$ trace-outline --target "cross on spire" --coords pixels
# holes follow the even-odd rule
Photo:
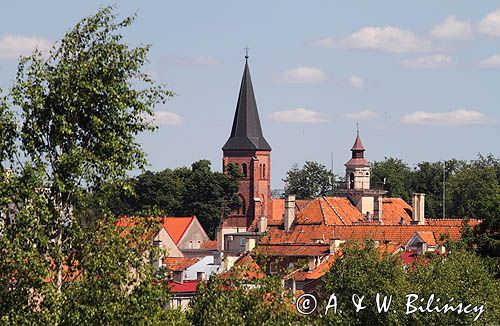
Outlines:
[[[247,46],[246,45],[244,49],[245,51],[245,59],[248,59],[249,58],[248,54],[248,50],[251,49]]]

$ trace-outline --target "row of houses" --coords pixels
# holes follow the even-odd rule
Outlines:
[[[461,236],[462,221],[458,219],[434,219],[425,217],[425,194],[415,193],[410,204],[399,198],[387,198],[383,187],[371,185],[371,166],[364,156],[365,150],[358,130],[351,152],[351,157],[345,164],[345,182],[330,195],[306,200],[296,200],[292,194],[282,198],[273,198],[270,190],[271,170],[271,147],[263,136],[248,65],[247,56],[230,137],[223,147],[223,165],[233,163],[240,167],[243,177],[240,181],[239,195],[241,206],[227,217],[216,231],[216,239],[211,242],[196,217],[166,217],[161,219],[161,229],[154,237],[155,244],[165,249],[169,255],[157,261],[158,267],[167,267],[172,273],[169,283],[173,294],[171,305],[185,307],[194,294],[198,283],[205,281],[214,274],[226,273],[236,266],[250,268],[251,272],[241,275],[250,279],[287,270],[284,280],[286,286],[295,293],[303,291],[311,292],[319,285],[341,251],[342,244],[349,240],[371,240],[381,250],[394,255],[401,255],[405,262],[410,263],[421,253],[430,252],[446,254],[446,240],[459,240]],[[131,218],[123,218],[120,223],[125,227]],[[257,265],[255,256],[267,258]],[[479,220],[469,220],[469,226],[476,226]]]

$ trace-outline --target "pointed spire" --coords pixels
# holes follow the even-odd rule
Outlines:
[[[365,151],[364,147],[363,147],[361,139],[359,135],[359,130],[357,130],[357,136],[355,140],[354,144],[351,150],[352,151]]]
[[[357,134],[353,147],[351,148],[352,156],[350,160],[344,165],[349,166],[353,166],[351,165],[360,166],[369,166],[369,162],[364,158],[365,147],[364,149],[359,133],[359,128],[357,128]]]
[[[270,146],[265,139],[263,135],[259,117],[255,98],[248,65],[248,53],[246,52],[245,59],[246,59],[244,71],[241,83],[239,95],[235,113],[230,137],[222,148],[224,150],[232,149],[249,150],[271,150]]]

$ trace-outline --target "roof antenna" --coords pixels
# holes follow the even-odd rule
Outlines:
[[[357,134],[359,135],[359,122],[357,122],[356,125]]]
[[[245,58],[247,61],[249,57],[248,53],[248,50],[251,49],[247,46],[246,45],[244,49],[245,51]]]

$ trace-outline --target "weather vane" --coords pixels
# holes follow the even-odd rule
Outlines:
[[[248,50],[251,49],[247,46],[246,45],[244,49],[245,51],[245,57],[247,60],[249,56],[248,55]]]

